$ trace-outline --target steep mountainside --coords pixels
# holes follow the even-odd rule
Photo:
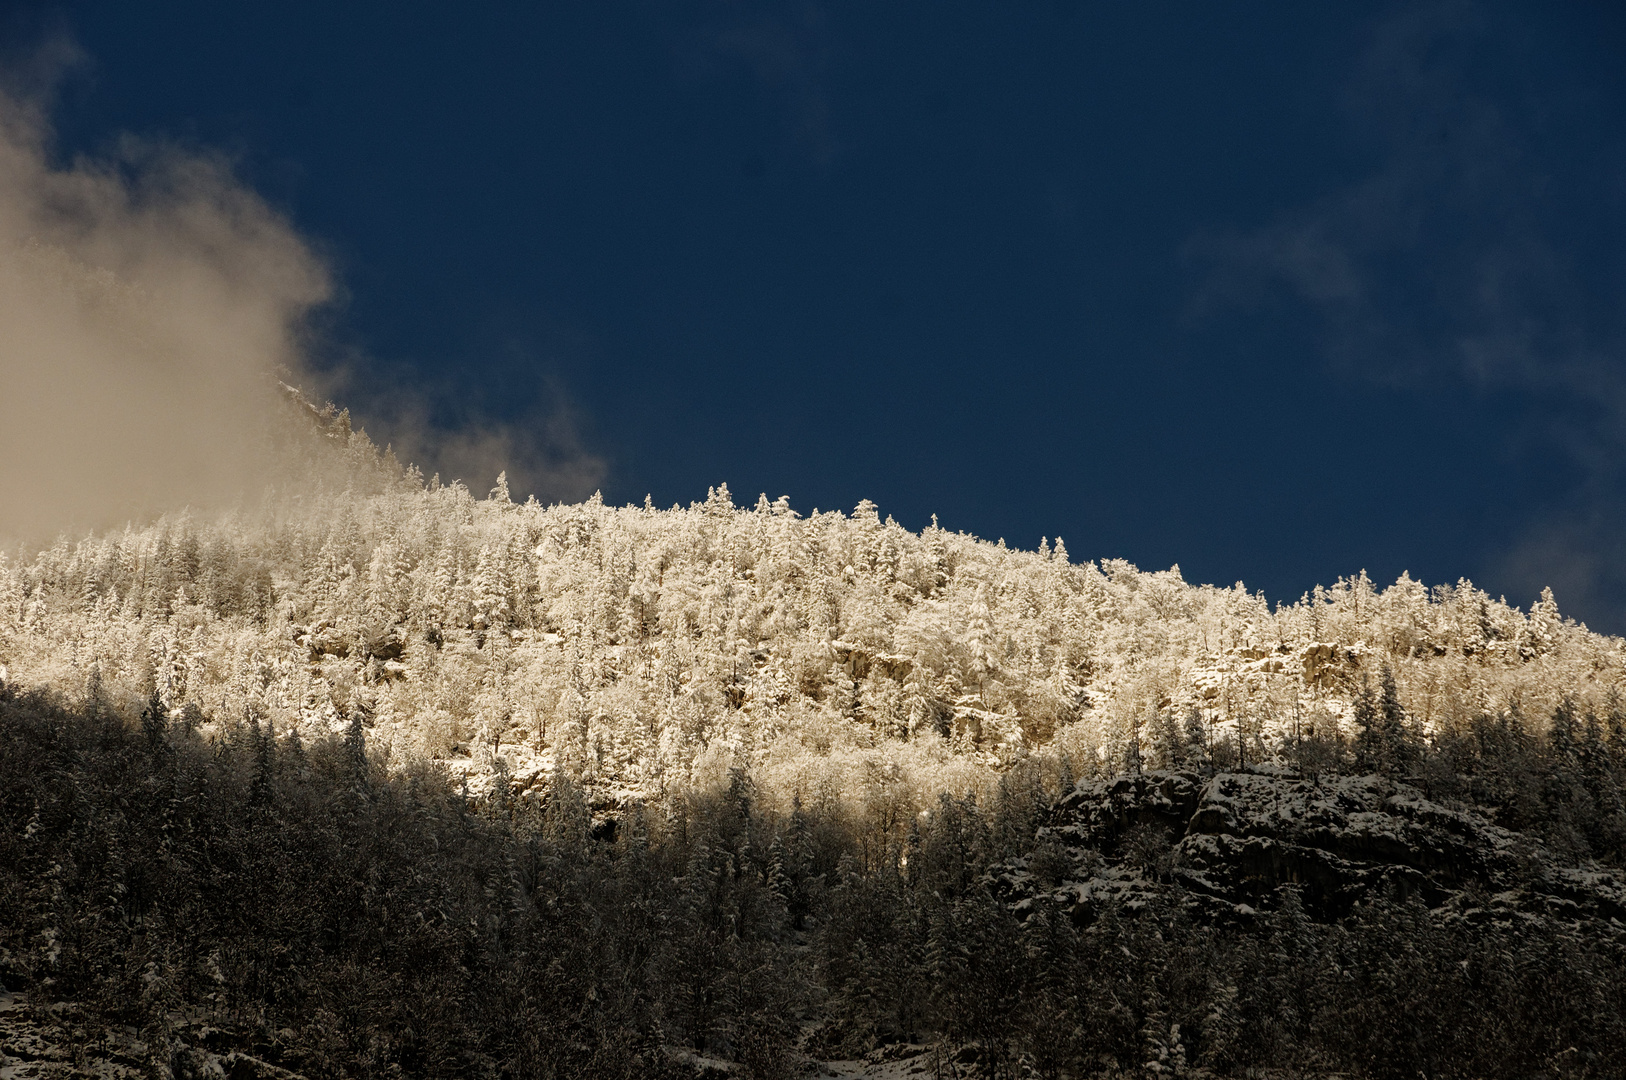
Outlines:
[[[1406,577],[1380,591],[1361,573],[1288,603],[1111,561],[1074,563],[1060,539],[1026,552],[936,527],[912,533],[870,506],[801,516],[783,499],[737,507],[725,486],[686,508],[516,505],[501,478],[486,498],[401,468],[338,414],[289,399],[301,423],[269,450],[283,479],[256,503],[219,518],[181,513],[0,561],[0,995],[0,1073],[176,1076],[794,1077],[807,1074],[1014,1077],[1329,1075],[1380,1077],[1617,1077],[1626,1054],[1626,644],[1561,618],[1549,594],[1525,613],[1464,583],[1428,588]]]
[[[737,507],[724,486],[687,508],[514,505],[501,482],[487,498],[403,471],[329,410],[286,474],[304,478],[223,520],[180,515],[0,561],[0,660],[11,682],[137,710],[154,689],[168,711],[208,725],[263,718],[282,734],[335,732],[360,715],[373,748],[399,762],[420,756],[449,760],[479,794],[501,768],[517,788],[542,790],[556,767],[608,798],[645,797],[719,781],[742,766],[775,793],[808,795],[825,781],[854,792],[886,774],[926,805],[937,791],[983,788],[1014,762],[1039,757],[1086,775],[1170,763],[1176,741],[1199,737],[1220,765],[1280,759],[1284,742],[1347,757],[1361,727],[1356,708],[1363,685],[1376,694],[1390,676],[1389,711],[1411,738],[1428,741],[1497,716],[1538,737],[1563,701],[1619,732],[1626,645],[1561,619],[1549,596],[1525,613],[1464,583],[1428,588],[1406,577],[1380,592],[1361,574],[1276,606],[1244,589],[1189,585],[1176,569],[1147,573],[1119,560],[1073,563],[1060,539],[1025,552],[934,527],[915,534],[862,504],[852,512],[795,513],[784,499]]]

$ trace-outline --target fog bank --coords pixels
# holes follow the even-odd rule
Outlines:
[[[209,505],[240,496],[255,482],[263,462],[268,426],[276,416],[274,371],[280,367],[300,376],[299,327],[304,316],[331,293],[328,271],[287,222],[237,180],[217,156],[129,139],[106,159],[53,163],[44,109],[31,102],[0,96],[0,541],[41,541],[59,532],[111,525],[153,509]]]

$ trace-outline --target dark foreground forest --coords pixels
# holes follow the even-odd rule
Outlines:
[[[368,755],[363,728],[303,745],[256,724],[224,724],[207,737],[155,707],[136,719],[59,705],[45,695],[4,693],[0,714],[0,980],[38,1005],[58,1001],[59,1060],[117,1058],[147,1076],[682,1077],[713,1069],[755,1078],[813,1075],[814,1060],[912,1058],[911,1071],[947,1076],[1245,1075],[1260,1068],[1377,1077],[1620,1077],[1626,1058],[1626,899],[1616,875],[1622,754],[1617,723],[1562,715],[1542,741],[1488,721],[1450,748],[1416,748],[1409,771],[1434,778],[1428,798],[1409,782],[1300,764],[1215,774],[1201,747],[1175,739],[1176,769],[1074,782],[1067,772],[1017,768],[984,800],[947,796],[903,831],[835,802],[771,814],[753,800],[750,778],[655,809],[590,807],[564,775],[544,798],[470,800],[433,766],[389,772]]]

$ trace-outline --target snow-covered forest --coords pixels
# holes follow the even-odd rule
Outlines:
[[[502,480],[484,497],[402,466],[337,413],[292,396],[266,493],[223,515],[178,513],[0,560],[0,1062],[62,1075],[93,1058],[106,1076],[718,1076],[1029,1077],[1301,1075],[1388,1077],[1618,1077],[1626,1041],[1626,710],[1622,642],[1563,619],[1549,594],[1526,613],[1471,586],[1373,585],[1362,572],[1286,603],[1112,560],[1076,562],[1059,539],[1025,551],[937,527],[912,533],[872,507],[800,514],[783,499],[738,506],[722,485],[688,507],[516,504]]]
[[[687,507],[515,504],[501,481],[485,496],[402,469],[331,409],[315,417],[322,437],[297,446],[300,466],[259,503],[219,519],[173,513],[143,526],[60,541],[35,555],[0,559],[0,658],[13,682],[139,709],[153,691],[173,714],[216,725],[265,720],[282,734],[322,735],[361,716],[372,748],[392,762],[438,757],[469,773],[477,795],[499,768],[523,791],[562,768],[598,797],[642,797],[722,782],[739,767],[779,797],[863,791],[881,778],[925,806],[941,791],[977,790],[1020,759],[1067,760],[1075,775],[1169,764],[1180,740],[1201,739],[1222,762],[1272,761],[1310,742],[1334,754],[1354,752],[1357,697],[1391,673],[1409,734],[1421,741],[1465,731],[1479,718],[1507,715],[1538,736],[1561,702],[1616,726],[1626,644],[1562,619],[1549,593],[1526,613],[1463,582],[1431,587],[1406,577],[1379,589],[1362,572],[1288,601],[1183,580],[1178,568],[1146,572],[1121,560],[1075,561],[1060,539],[1024,551],[934,526],[912,533],[864,502],[851,511],[797,513],[784,498],[737,505],[725,485]]]

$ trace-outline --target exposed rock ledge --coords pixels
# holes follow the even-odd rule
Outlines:
[[[1303,778],[1278,770],[1261,768],[1206,777],[1184,772],[1156,772],[1081,783],[1058,803],[1033,856],[1007,863],[994,874],[996,888],[1022,909],[1046,901],[1068,908],[1079,921],[1089,921],[1104,903],[1115,901],[1134,909],[1156,900],[1179,903],[1201,918],[1246,918],[1279,904],[1283,886],[1295,886],[1312,918],[1338,919],[1365,899],[1418,899],[1437,911],[1479,921],[1547,917],[1595,924],[1607,933],[1626,933],[1626,882],[1619,871],[1592,864],[1566,865],[1529,836],[1501,828],[1470,809],[1454,808],[1429,800],[1418,789],[1377,776]]]
[[[0,991],[0,1080],[46,1080],[50,1078],[93,1077],[103,1080],[136,1080],[156,1074],[231,1080],[304,1080],[301,1076],[245,1052],[228,1050],[218,1046],[220,1033],[206,1025],[188,1025],[178,1017],[166,1062],[157,1062],[149,1045],[134,1028],[103,1024],[70,1003],[35,1003],[22,995]]]

